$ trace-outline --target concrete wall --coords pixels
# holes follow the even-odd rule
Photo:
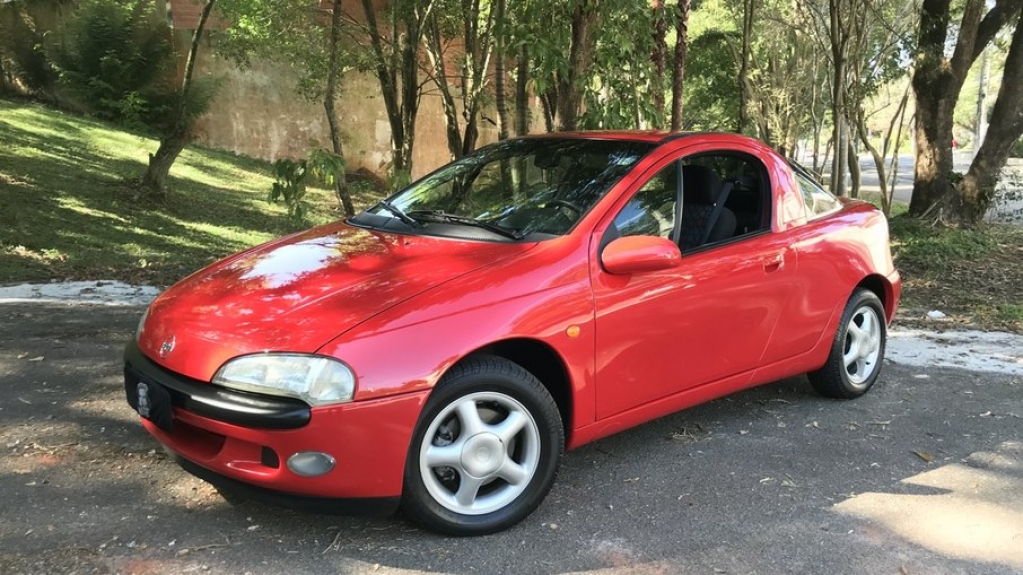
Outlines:
[[[331,148],[326,116],[321,102],[312,102],[301,97],[295,91],[298,75],[291,67],[256,61],[250,68],[239,68],[234,62],[214,56],[207,42],[203,44],[195,74],[222,78],[220,90],[209,112],[199,121],[196,129],[199,144],[269,160],[303,157],[314,147]],[[364,169],[385,178],[390,157],[390,130],[378,81],[373,74],[349,73],[343,77],[341,94],[335,107],[342,125],[343,145],[349,172]],[[441,103],[437,95],[424,94],[417,119],[412,175],[418,177],[449,161]],[[492,124],[482,121],[479,146],[497,140],[497,128]],[[190,39],[187,31],[177,30],[176,39],[185,51]],[[495,118],[496,113],[488,112],[488,117]]]

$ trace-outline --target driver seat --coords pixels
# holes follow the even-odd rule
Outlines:
[[[736,216],[730,209],[716,203],[728,199],[722,197],[723,184],[717,173],[708,167],[697,165],[687,165],[682,167],[683,187],[683,199],[680,243],[683,252],[732,237],[736,228]]]

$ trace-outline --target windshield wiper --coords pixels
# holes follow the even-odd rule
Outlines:
[[[398,207],[393,204],[389,201],[385,199],[378,202],[378,204],[401,221],[406,224],[412,227],[422,227],[421,223]]]
[[[527,233],[520,232],[508,227],[488,222],[474,218],[450,213],[438,210],[415,210],[406,215],[414,219],[426,221],[443,222],[447,222],[477,227],[516,240],[522,239]]]

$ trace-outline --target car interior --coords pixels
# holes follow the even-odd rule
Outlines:
[[[684,254],[766,231],[770,229],[770,185],[766,170],[759,161],[749,156],[732,153],[710,153],[688,158],[668,166],[646,182],[643,186],[618,214],[604,239],[605,245],[617,237],[633,235],[654,235],[675,240]],[[676,203],[680,167],[682,176],[682,201],[680,221]]]

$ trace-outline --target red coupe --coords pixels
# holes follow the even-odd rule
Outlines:
[[[835,199],[802,170],[757,140],[730,134],[619,132],[559,134],[502,141],[457,160],[356,216],[271,242],[220,261],[169,288],[149,307],[125,353],[126,393],[144,426],[186,469],[228,492],[321,510],[332,506],[348,512],[391,511],[400,503],[413,519],[442,532],[465,535],[493,532],[516,524],[536,508],[551,488],[563,451],[653,419],[736,391],[806,372],[820,394],[841,398],[859,397],[873,385],[881,369],[888,325],[900,299],[900,278],[892,263],[885,216],[865,202]]]

